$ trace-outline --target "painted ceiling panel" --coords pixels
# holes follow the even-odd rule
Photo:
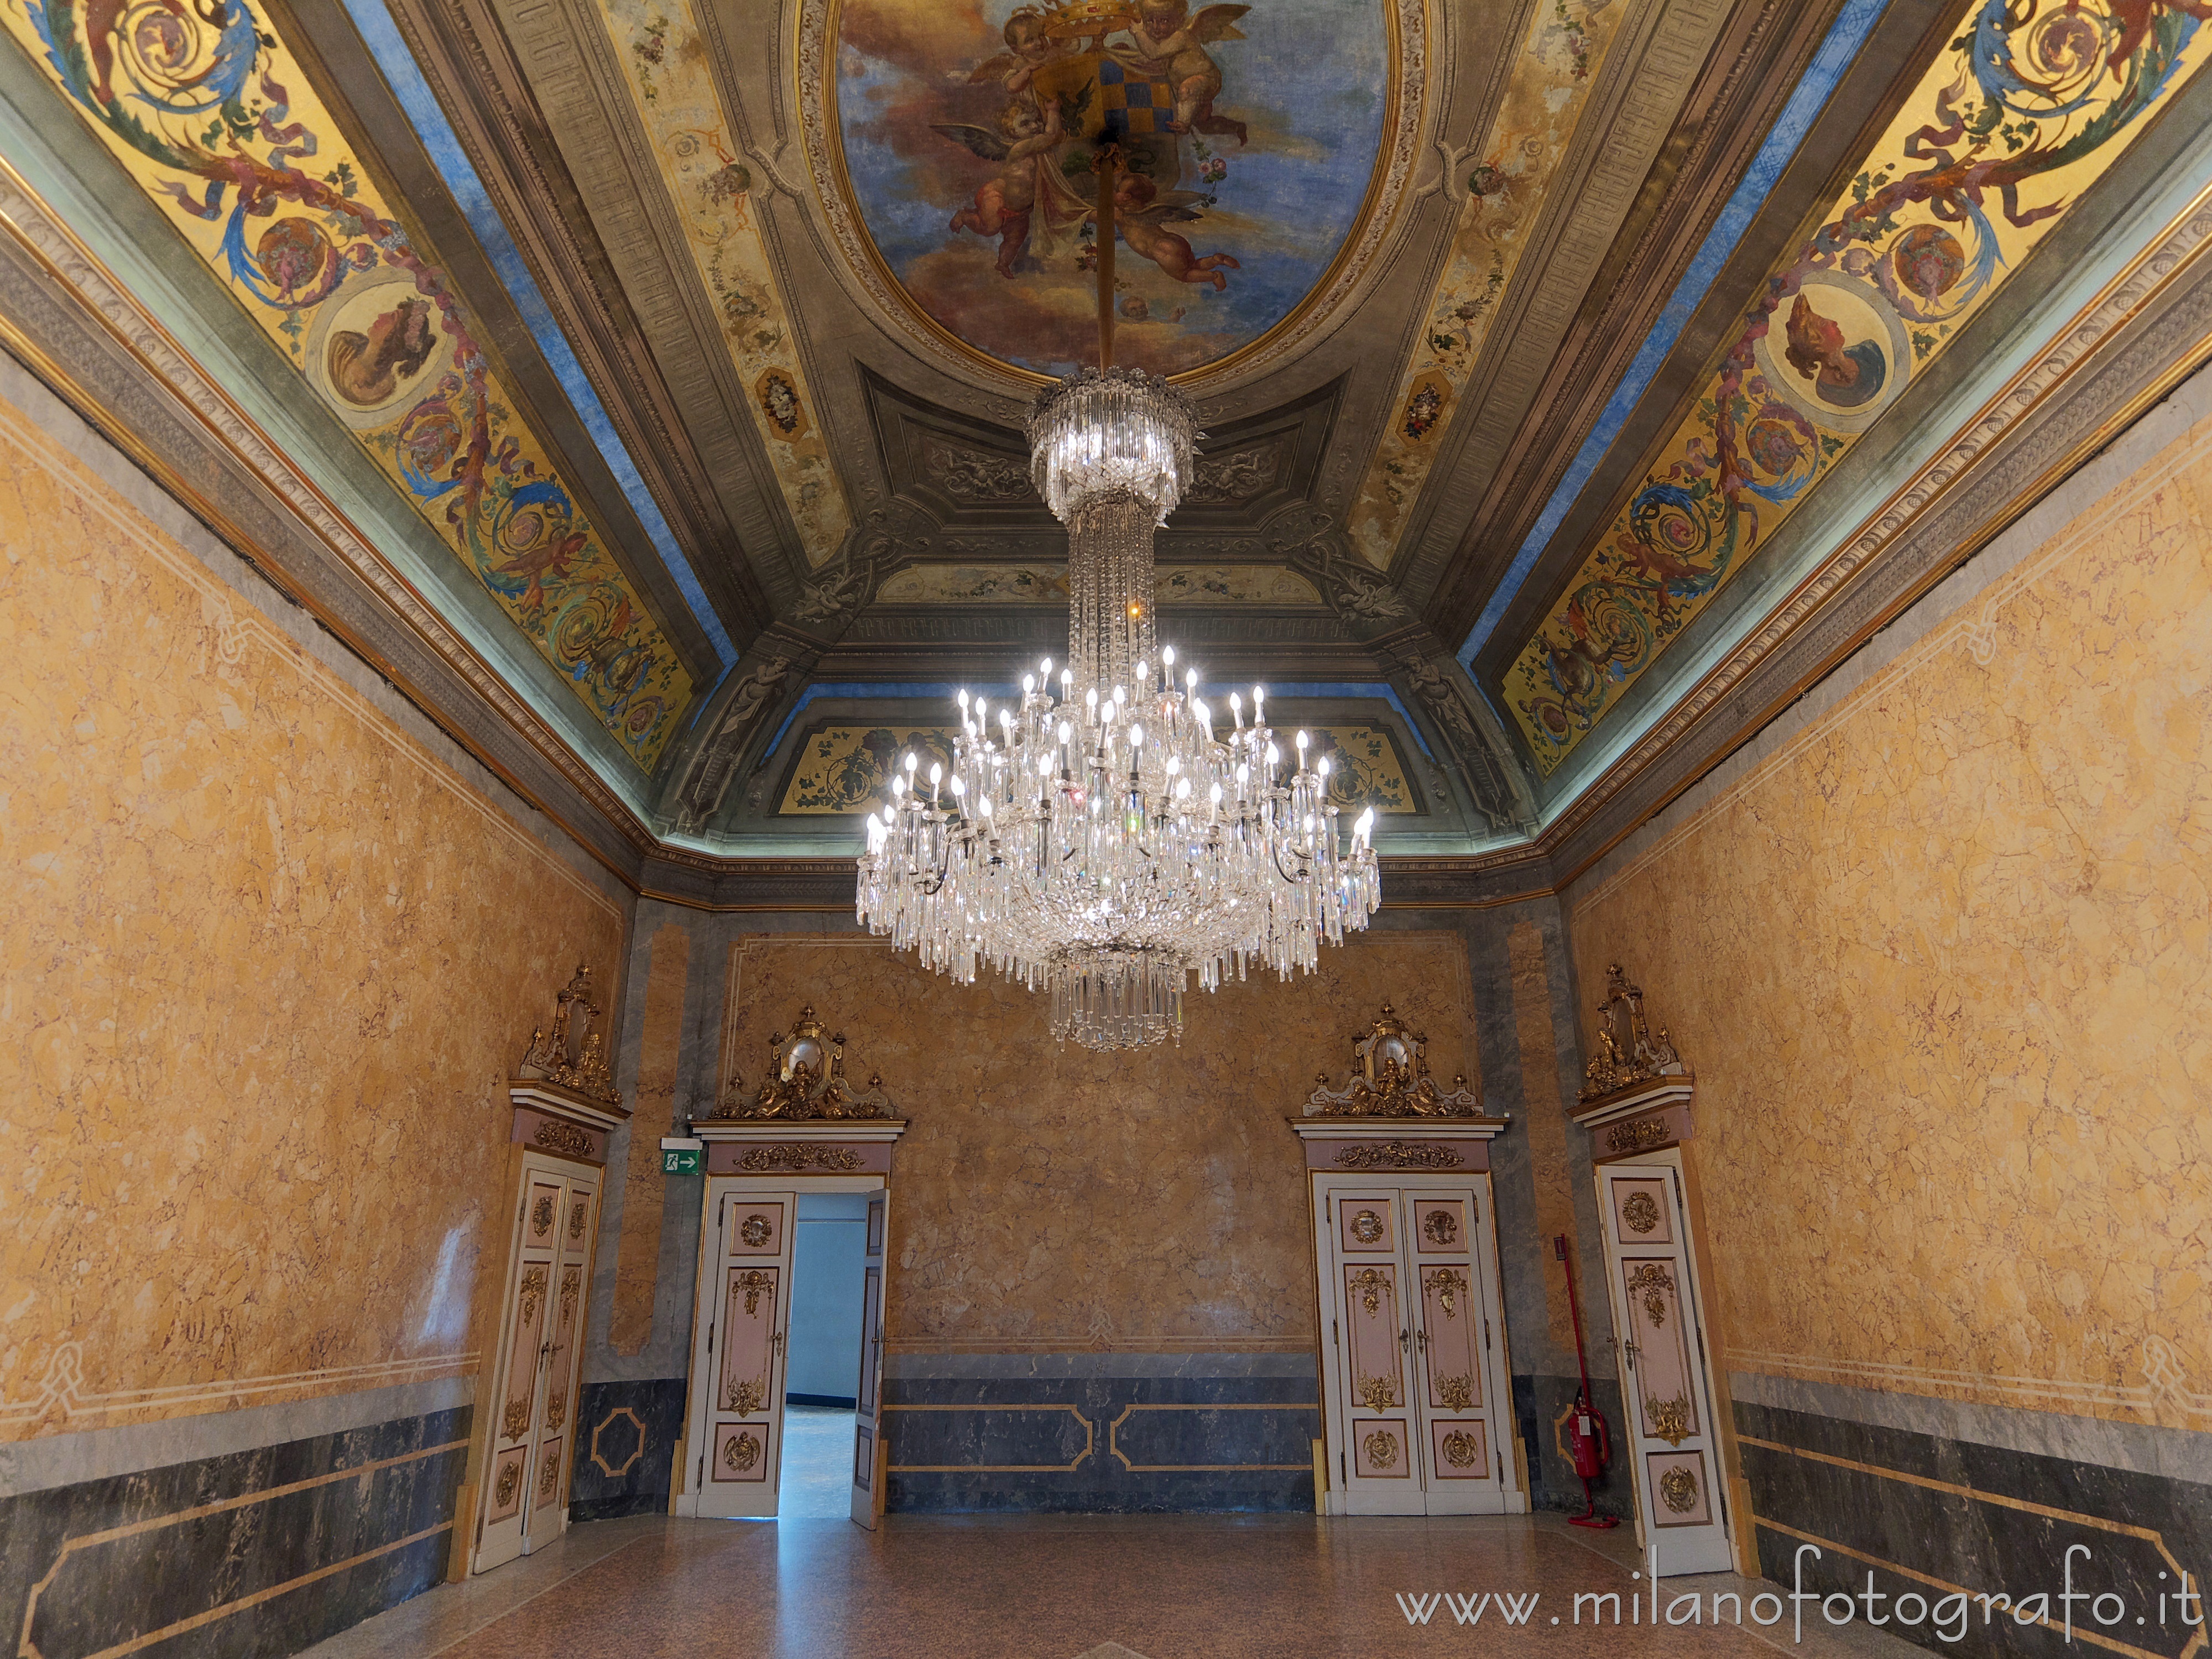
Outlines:
[[[1899,400],[2067,210],[2117,160],[2140,125],[2208,56],[2197,19],[2164,2],[2021,13],[1996,0],[1978,0],[1961,12],[1959,35],[1927,72],[1820,227],[1768,281],[1706,391],[1506,675],[1502,695],[1543,773],[1553,772],[1867,430]]]
[[[206,17],[185,7],[134,14],[128,28],[69,0],[5,11],[14,42],[46,70],[144,193],[495,601],[507,618],[640,770],[649,772],[695,700],[693,680],[572,492],[512,405],[445,274],[414,246],[277,33],[242,3]]]

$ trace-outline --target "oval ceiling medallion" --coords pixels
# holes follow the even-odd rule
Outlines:
[[[1096,153],[1102,143],[1119,145],[1115,356],[1121,362],[1181,377],[1274,356],[1318,321],[1353,284],[1384,228],[1376,203],[1396,198],[1410,162],[1419,94],[1404,66],[1420,63],[1420,0],[1253,0],[1253,3],[1192,5],[1185,0],[1071,0],[1060,6],[989,0],[825,0],[802,26],[802,92],[821,198],[861,280],[910,332],[1021,375],[1054,376],[1097,360]]]

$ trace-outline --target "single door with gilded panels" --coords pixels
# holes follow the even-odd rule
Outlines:
[[[879,1455],[886,1255],[887,1194],[878,1194],[868,1201],[866,1221],[860,1369],[856,1381],[856,1415],[850,1515],[854,1522],[873,1530],[884,1510],[884,1470],[887,1460]]]
[[[738,1517],[774,1516],[778,1504],[796,1193],[723,1193],[706,1244],[708,1251],[695,1332],[691,1428],[689,1438],[690,1512],[702,1516]]]
[[[599,1174],[526,1157],[492,1401],[496,1409],[479,1510],[479,1536],[472,1571],[487,1571],[551,1540],[566,1528],[582,1334],[597,1220]]]
[[[1661,1576],[1728,1570],[1732,1564],[1701,1313],[1678,1170],[1666,1163],[1600,1165],[1597,1175],[1610,1298],[1620,1347],[1629,1457],[1643,1543]]]
[[[1497,1360],[1504,1327],[1488,1248],[1492,1237],[1487,1184],[1401,1189],[1407,1222],[1407,1268],[1415,1303],[1413,1353],[1419,1449],[1425,1473],[1425,1512],[1432,1514],[1500,1513],[1508,1507],[1501,1369]]]

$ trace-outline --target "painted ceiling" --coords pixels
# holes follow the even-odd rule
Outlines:
[[[997,688],[1062,641],[1066,542],[1031,489],[1019,432],[1028,397],[1095,351],[1097,144],[1120,146],[1114,303],[1118,356],[1178,379],[1206,428],[1195,480],[1158,544],[1164,629],[1214,680],[1257,679],[1347,758],[1340,774],[1385,814],[1385,850],[1473,853],[1522,843],[1606,787],[1747,641],[1796,623],[1805,591],[2209,183],[2212,35],[2183,0],[1526,0],[1479,8],[1377,0],[220,0],[209,6],[0,0],[17,60],[0,66],[9,161],[333,499],[653,836],[726,855],[846,847],[885,745],[938,741],[952,687]]]

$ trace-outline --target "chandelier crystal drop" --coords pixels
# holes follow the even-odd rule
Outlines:
[[[907,755],[859,865],[857,915],[872,930],[963,984],[986,965],[1050,997],[1053,1034],[1094,1049],[1134,1048],[1179,1036],[1190,976],[1206,991],[1263,965],[1282,976],[1315,968],[1319,945],[1364,927],[1380,900],[1370,808],[1345,833],[1331,796],[1327,758],[1308,766],[1305,732],[1286,746],[1266,722],[1264,690],[1226,697],[1227,718],[1198,696],[1198,677],[1155,640],[1153,538],[1189,479],[1194,428],[1187,403],[1164,381],[1131,368],[1088,369],[1041,394],[1028,424],[1036,488],[1070,534],[1068,658],[1023,676],[1019,702],[996,707],[962,691],[951,771]]]

